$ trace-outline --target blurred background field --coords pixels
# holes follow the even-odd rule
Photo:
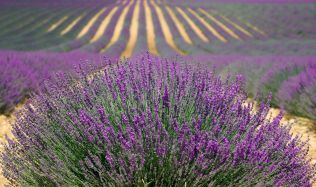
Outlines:
[[[303,134],[305,138],[310,137],[311,149],[310,157],[316,159],[316,12],[316,3],[311,0],[300,1],[288,0],[237,0],[206,1],[200,0],[193,1],[173,0],[93,0],[89,1],[81,0],[50,1],[40,0],[1,0],[0,6],[0,140],[4,141],[5,134],[9,134],[10,122],[14,121],[14,111],[28,99],[30,95],[38,90],[42,82],[59,71],[71,73],[77,64],[89,59],[85,64],[91,63],[95,65],[110,58],[131,57],[146,51],[158,56],[167,57],[175,57],[184,62],[214,70],[218,75],[237,74],[244,75],[246,82],[246,88],[249,98],[260,100],[272,93],[272,107],[276,110],[285,110],[287,115],[284,120],[294,122],[293,132]]]

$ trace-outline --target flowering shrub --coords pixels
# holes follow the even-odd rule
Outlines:
[[[253,104],[245,104],[246,97],[243,91],[243,78],[239,76],[234,79],[221,80],[210,72],[185,65],[170,60],[155,58],[148,55],[108,66],[103,70],[87,77],[85,72],[81,71],[79,80],[60,73],[53,82],[47,82],[40,93],[34,96],[18,116],[13,130],[14,140],[9,140],[1,159],[4,175],[12,185],[31,186],[194,186],[229,186],[252,186],[256,185],[275,186],[310,186],[316,168],[305,159],[308,150],[305,142],[301,142],[298,137],[292,138],[287,127],[280,125],[281,114],[270,122],[266,120],[269,106],[263,102],[256,113],[253,109]]]

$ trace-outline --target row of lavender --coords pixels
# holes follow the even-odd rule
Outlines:
[[[61,74],[53,81],[47,82],[39,94],[35,95],[17,116],[17,120],[13,128],[14,139],[9,139],[0,158],[0,163],[4,171],[3,175],[7,178],[11,186],[215,186],[310,186],[315,180],[316,166],[306,159],[309,145],[298,137],[292,137],[288,126],[280,123],[282,113],[271,121],[266,120],[269,110],[269,101],[261,103],[258,111],[254,111],[254,103],[246,103],[246,98],[242,76],[229,77],[223,81],[210,71],[192,66],[185,65],[173,60],[153,57],[147,54],[119,63],[112,64],[99,73],[87,79],[88,71],[84,69],[79,72],[74,85],[72,76]]]
[[[70,53],[60,53],[56,54],[43,52],[27,53],[11,51],[0,51],[0,113],[5,113],[9,112],[18,104],[22,102],[25,98],[29,97],[31,93],[37,91],[44,80],[49,78],[59,71],[72,73],[74,68],[80,64],[88,64],[90,63],[95,65],[102,61],[100,56],[91,54],[74,52]],[[90,59],[90,62],[85,62],[85,59]]]
[[[200,64],[209,68],[216,68],[218,73],[224,75],[228,73],[244,75],[247,81],[247,91],[251,97],[265,97],[271,92],[273,97],[271,102],[272,106],[283,108],[290,113],[311,118],[316,119],[316,56],[253,56],[231,55],[224,55],[220,56],[212,55],[200,55],[198,56],[190,57],[188,61],[192,61],[196,64]]]
[[[229,17],[232,17],[246,21],[256,25],[267,33],[270,38],[284,39],[285,38],[315,38],[316,31],[316,27],[314,23],[315,17],[315,1],[311,0],[304,0],[300,1],[290,0],[240,0],[236,1],[226,0],[214,2],[200,0],[192,2],[188,1],[180,1],[168,1],[173,6],[181,5],[199,7],[203,7],[210,10],[214,10]]]
[[[194,65],[199,64],[208,66],[210,68],[216,67],[218,74],[237,73],[244,75],[247,80],[247,91],[253,98],[259,94],[266,96],[272,91],[272,105],[276,107],[281,107],[294,114],[311,118],[316,120],[316,64],[316,56],[242,56],[233,55],[227,56],[201,55],[192,57],[185,57],[182,61],[194,62]],[[56,71],[63,71],[68,72],[83,59],[90,58],[93,64],[102,62],[101,55],[88,54],[80,52],[65,53],[60,54],[36,52],[38,53],[22,53],[10,51],[8,52],[1,52],[0,65],[0,104],[1,112],[9,111],[33,91],[37,90],[39,84],[45,79],[49,77]]]

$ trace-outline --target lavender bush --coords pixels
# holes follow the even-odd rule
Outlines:
[[[1,159],[5,178],[9,180],[11,185],[30,186],[207,186],[256,186],[310,186],[316,169],[305,158],[308,151],[306,144],[297,137],[291,137],[288,127],[280,125],[281,114],[270,122],[266,119],[269,108],[267,104],[262,103],[256,113],[253,109],[253,104],[245,104],[246,97],[243,90],[243,78],[238,76],[234,79],[228,78],[224,81],[207,71],[181,64],[171,60],[157,58],[147,55],[108,66],[104,69],[93,74],[86,74],[84,70],[79,71],[79,80],[60,73],[53,82],[47,82],[40,93],[33,97],[31,101],[18,116],[13,130],[14,140],[9,140]]]

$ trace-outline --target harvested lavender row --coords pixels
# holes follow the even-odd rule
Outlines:
[[[239,76],[223,81],[210,72],[195,68],[166,59],[162,59],[146,55],[109,66],[102,72],[87,79],[85,70],[79,72],[80,79],[75,81],[71,76],[59,74],[54,82],[47,82],[40,93],[34,96],[18,116],[13,130],[14,140],[9,140],[1,159],[4,175],[12,185],[27,186],[170,186],[256,186],[311,186],[316,168],[305,158],[308,151],[306,143],[301,141],[298,137],[292,138],[287,127],[280,124],[282,113],[270,122],[266,120],[269,107],[267,103],[262,103],[256,113],[252,104],[245,104],[246,96],[243,89],[243,78]]]
[[[114,32],[120,16],[123,10],[127,5],[128,7],[128,3],[125,4],[121,6],[116,5],[113,5],[113,7],[108,8],[106,13],[103,18],[104,19],[109,15],[112,10],[116,7],[118,8],[116,12],[115,12],[108,25],[103,33],[103,36],[98,40],[90,44],[86,45],[81,48],[81,50],[98,53],[99,52],[106,47],[106,45],[110,42]]]

